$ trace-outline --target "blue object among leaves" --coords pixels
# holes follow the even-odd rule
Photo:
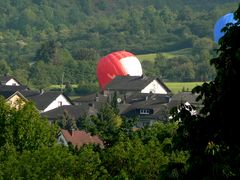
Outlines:
[[[218,43],[220,38],[224,35],[224,31],[223,33],[222,30],[228,23],[233,23],[233,24],[237,22],[238,21],[234,19],[234,14],[232,13],[228,13],[223,16],[219,18],[214,27],[214,40],[217,44]]]

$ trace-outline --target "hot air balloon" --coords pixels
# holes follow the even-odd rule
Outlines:
[[[237,21],[234,18],[234,14],[232,13],[228,13],[223,16],[219,18],[214,27],[214,40],[217,44],[219,40],[224,34],[224,32],[222,32],[222,29],[229,23],[233,23],[234,25]]]
[[[137,57],[133,54],[129,52],[125,51],[117,51],[109,54],[101,58],[98,62],[96,71],[99,84],[102,90],[104,90],[107,84],[111,82],[115,77],[116,76],[128,76],[126,75],[133,76],[141,76],[142,74],[142,67],[140,62]]]

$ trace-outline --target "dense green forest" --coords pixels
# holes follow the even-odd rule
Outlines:
[[[135,54],[157,53],[177,50],[186,48],[190,48],[190,53],[187,55],[168,59],[159,55],[153,63],[143,61],[142,65],[145,74],[153,76],[158,76],[167,81],[204,81],[213,79],[215,75],[214,69],[209,64],[208,60],[216,55],[214,50],[217,46],[213,41],[213,27],[218,18],[228,12],[233,12],[237,4],[237,0],[221,0],[203,1],[175,0],[171,1],[163,0],[159,1],[155,0],[143,1],[145,0],[134,0],[136,1],[122,0],[113,1],[107,0],[73,0],[69,1],[63,0],[54,1],[46,0],[6,0],[0,2],[0,63],[1,75],[8,73],[18,78],[20,82],[34,88],[45,88],[52,84],[60,84],[64,75],[64,83],[69,84],[78,84],[80,88],[77,89],[77,93],[93,91],[98,89],[95,71],[97,60],[101,57],[113,51],[125,49]],[[173,67],[179,67],[175,70]]]

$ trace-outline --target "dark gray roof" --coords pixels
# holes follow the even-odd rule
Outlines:
[[[158,110],[156,110],[156,112],[151,116],[155,119],[162,120],[168,120],[169,118],[170,110],[167,104],[163,104],[159,106]]]
[[[192,105],[200,105],[201,103],[202,102],[197,102],[196,99],[198,96],[198,94],[190,92],[181,92],[179,93],[178,93],[172,96],[170,101],[168,105],[170,109],[171,108],[176,107],[186,102],[190,103]]]
[[[157,80],[165,90],[169,93],[171,92],[169,88],[162,82],[161,82],[159,78],[148,77],[143,75],[144,76],[117,76],[106,86],[106,90],[111,90],[128,91],[139,91],[146,87],[146,86],[154,80]]]
[[[160,105],[156,108],[154,110],[153,114],[152,114],[141,116],[141,120],[150,120],[163,121],[167,121],[169,120],[169,116],[170,110],[167,105],[168,104],[162,104]]]
[[[106,103],[108,99],[108,97],[103,95],[104,94],[102,94],[98,92],[96,93],[95,93],[88,95],[82,96],[78,98],[72,100],[75,104],[75,102],[80,103],[84,103],[97,102]]]
[[[122,113],[122,115],[130,116],[130,118],[134,114],[140,117],[140,121],[145,120],[162,120],[166,121],[168,118],[170,110],[167,104],[168,103],[162,103],[155,100],[147,100],[145,101],[135,102],[125,109]],[[146,109],[151,110],[151,113],[142,115],[137,113],[139,113],[139,110],[148,110]]]
[[[127,112],[128,110],[129,112],[129,107],[130,109],[131,104],[118,104],[119,115],[120,114],[121,115]]]
[[[146,100],[141,100],[129,103],[131,104],[124,112],[123,110],[123,114],[128,113],[130,111],[138,109],[151,109],[155,112],[157,112],[160,106],[164,104],[166,104],[170,101],[169,100],[170,97],[166,95],[164,96],[159,95],[149,94],[149,97],[147,98],[144,99]]]
[[[30,89],[26,86],[21,85],[19,86],[10,86],[0,85],[0,91],[9,91],[14,92],[19,91],[28,90]]]
[[[2,96],[6,99],[7,99],[12,96],[15,92],[9,91],[0,91],[0,96]]]
[[[61,119],[63,116],[65,112],[66,112],[72,117],[75,119],[79,119],[80,117],[84,117],[85,115],[89,115],[89,107],[86,106],[66,105],[65,106],[61,106],[52,110],[45,112],[41,114],[42,116],[48,118],[50,120],[54,120]]]
[[[34,102],[36,106],[39,110],[43,110],[59,96],[62,94],[70,103],[72,103],[70,99],[61,92],[59,91],[49,91],[45,92],[33,91],[21,91],[22,94],[29,100]]]
[[[25,97],[29,98],[30,97],[39,95],[41,92],[40,91],[30,90],[22,90],[21,92]]]
[[[160,94],[144,93],[135,93],[131,95],[126,97],[126,103],[131,103],[129,104],[136,102],[150,100],[154,100],[156,102],[157,100],[157,102],[162,104],[164,103],[168,103],[171,96],[172,95],[166,94]]]

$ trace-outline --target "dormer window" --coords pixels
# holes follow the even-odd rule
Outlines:
[[[140,109],[140,114],[145,114],[145,115],[150,113],[149,109]]]

